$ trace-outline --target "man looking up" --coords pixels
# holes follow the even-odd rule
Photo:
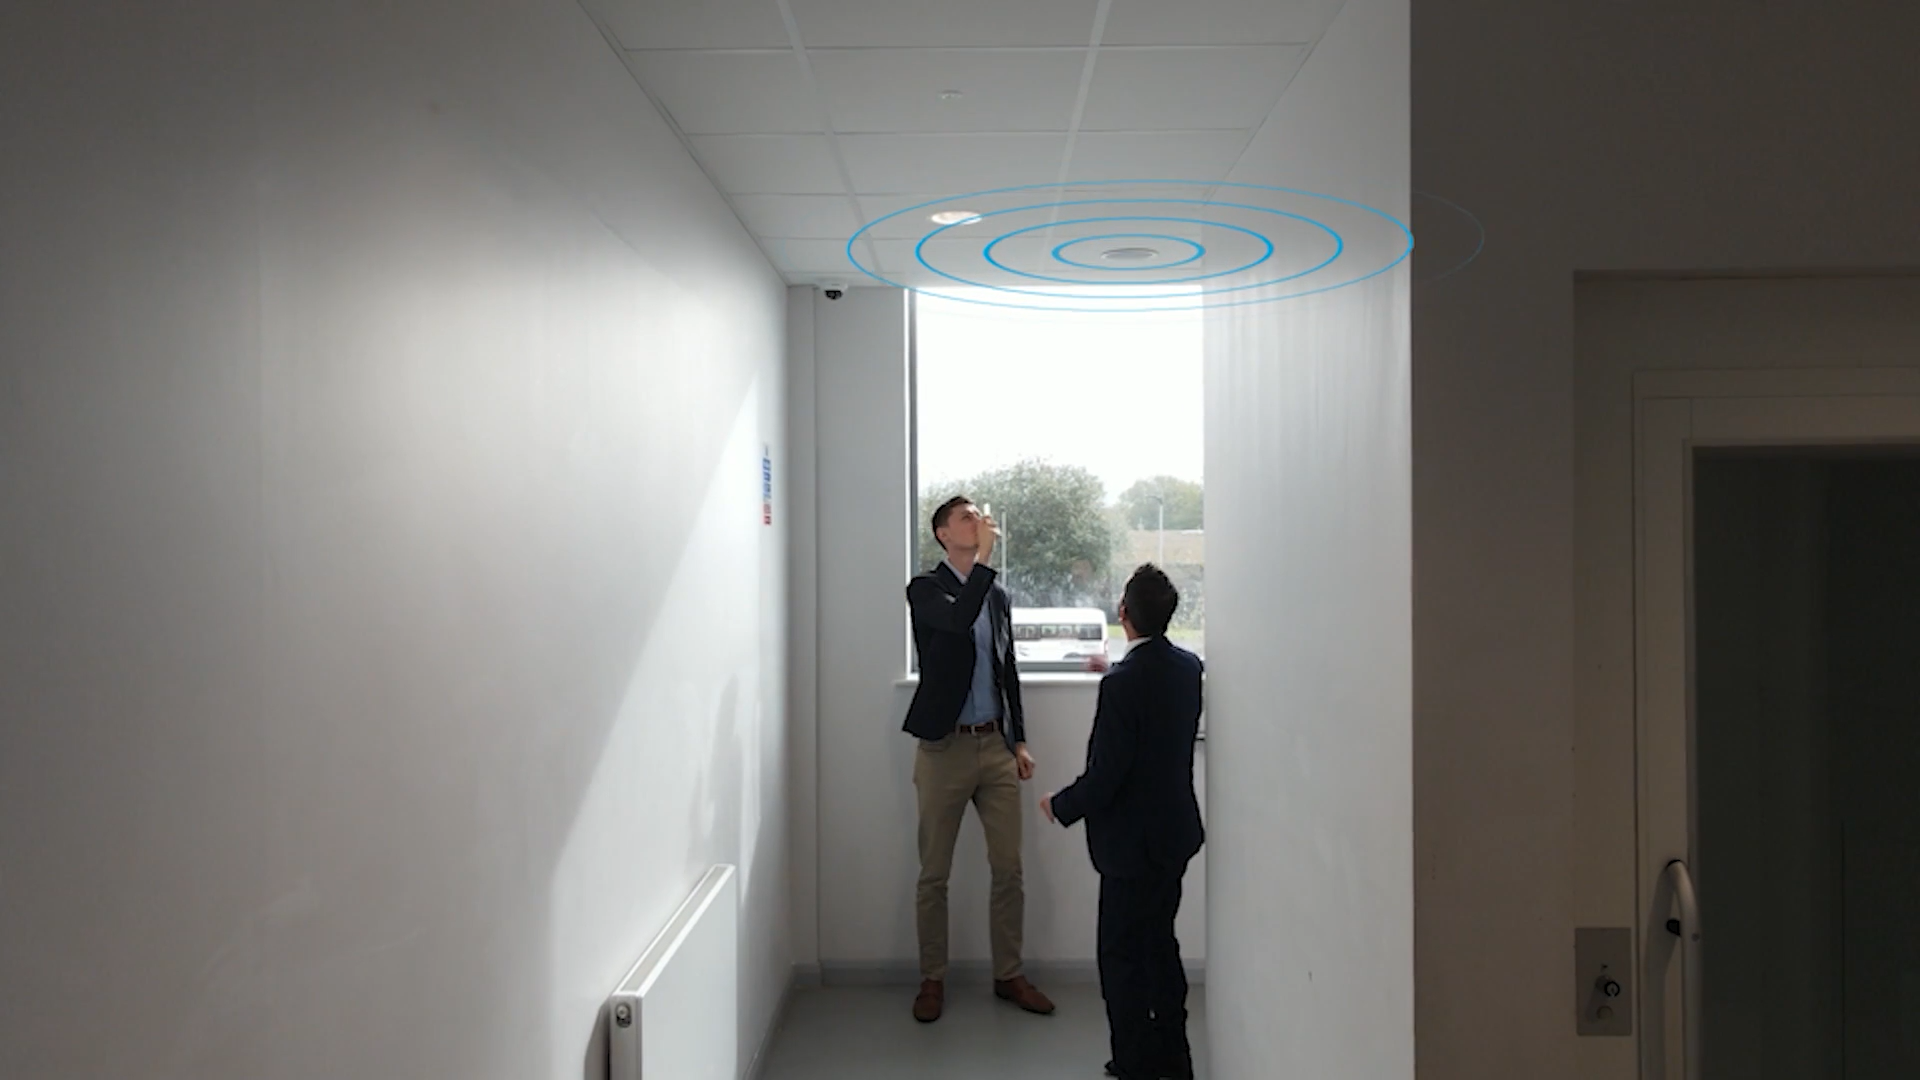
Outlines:
[[[946,558],[910,581],[906,589],[920,678],[902,728],[917,738],[913,775],[917,794],[920,868],[917,889],[917,924],[922,982],[912,1010],[917,1020],[929,1023],[941,1017],[948,964],[948,881],[958,832],[970,801],[982,825],[991,877],[990,930],[995,995],[1033,1013],[1050,1014],[1055,1006],[1022,975],[1023,896],[1020,782],[1032,777],[1035,764],[1025,745],[1024,718],[1014,656],[1010,598],[988,563],[998,537],[997,526],[964,496],[949,499],[936,510],[930,524]]]

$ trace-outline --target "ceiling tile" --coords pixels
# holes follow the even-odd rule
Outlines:
[[[1344,0],[1182,0],[1178,4],[1160,0],[1113,0],[1102,41],[1104,45],[1312,43],[1316,41]]]
[[[979,242],[930,240],[923,250],[928,263],[950,273],[958,273],[965,277],[975,266],[981,245]],[[894,275],[923,270],[915,256],[918,240],[876,240],[872,245],[884,273]]]
[[[1056,177],[1067,137],[1059,134],[1007,134],[999,135],[845,135],[838,140],[856,190],[862,194],[939,190],[966,192],[1017,185],[1050,183]]]
[[[809,50],[817,84],[836,131],[844,133],[902,133],[1064,131],[1069,128],[1086,56],[1085,48],[998,50],[885,49]],[[942,91],[961,90],[962,97],[942,101]]]
[[[787,239],[773,238],[760,241],[775,266],[784,272],[821,273],[837,274],[849,279],[860,275],[860,271],[847,258],[846,241],[829,239]]]
[[[859,198],[860,207],[867,223],[871,225],[868,233],[877,238],[918,238],[934,227],[927,216],[938,209],[964,209],[975,210],[979,208],[941,205],[928,207],[917,213],[902,212],[944,199],[947,196],[927,194],[898,194],[894,195],[864,195]]]
[[[1134,204],[1158,202],[1168,200],[1204,200],[1212,190],[1212,181],[1172,184],[1144,184],[1130,183],[1103,185],[1070,186],[1062,189],[1061,201],[1094,199],[1117,200],[1115,204],[1122,210],[1142,208]]]
[[[1191,216],[1178,207],[1126,209],[1101,207],[1075,208],[1063,208],[1059,220],[1047,234],[1055,244],[1091,237],[1144,237],[1150,234],[1200,240],[1203,229],[1203,221],[1171,220]]]
[[[898,47],[942,47],[1085,46],[1089,43],[1100,0],[841,0],[789,0],[806,48],[891,46]]]
[[[873,247],[885,273],[896,275],[925,269],[916,256],[916,250],[923,254],[926,264],[940,271],[977,281],[982,280],[1006,281],[1010,277],[986,260],[983,253],[988,236],[968,239],[939,239],[930,241],[922,248],[915,240],[875,240]],[[999,244],[995,249],[995,258],[1007,265],[1026,270],[1039,265],[1045,249],[1039,239],[1016,238]],[[1046,283],[1034,282],[1031,287],[1044,288]]]
[[[1075,141],[1069,176],[1072,181],[1107,180],[1218,180],[1224,178],[1250,137],[1247,131],[1193,131],[1140,133],[1082,132]]]
[[[808,91],[801,67],[791,49],[772,51],[638,51],[631,53],[643,87],[670,115],[686,134],[722,134],[820,132],[820,117]]]
[[[1303,46],[1101,49],[1081,126],[1081,131],[1147,131],[1189,129],[1255,129],[1262,123],[1309,51]]]
[[[695,154],[722,190],[734,194],[843,194],[845,189],[825,135],[715,135],[688,137]]]
[[[872,247],[880,263],[881,273],[895,275],[916,267],[914,255],[914,241],[904,240],[874,240]]]
[[[1207,273],[1205,257],[1171,268],[1148,268],[1135,272],[1098,266],[1076,267],[1055,262],[1050,252],[1071,237],[1063,236],[1017,238],[996,244],[993,253],[998,265],[986,261],[982,241],[930,241],[924,248],[926,266],[916,258],[914,241],[882,240],[873,243],[883,276],[894,283],[945,289],[961,288],[968,284],[995,286],[1018,291],[985,298],[1015,305],[1046,305],[1050,295],[1056,302],[1080,287],[1159,285],[1165,277],[1189,278]],[[1098,247],[1078,253],[1082,259],[1097,259]],[[1165,282],[1169,288],[1186,282]]]
[[[829,283],[837,283],[843,286],[856,288],[875,287],[884,287],[881,283],[863,274],[850,274],[839,271],[794,270],[781,272],[789,284],[822,286]]]
[[[871,226],[868,231],[873,237],[888,239],[917,239],[938,228],[930,216],[933,212],[966,210],[990,215],[988,220],[1005,222],[1000,228],[1013,228],[1039,220],[1031,215],[1045,210],[1001,215],[998,211],[1049,205],[1054,199],[1054,189],[1050,186],[1028,193],[1015,192],[1005,195],[959,201],[939,195],[864,195],[860,197],[861,208]]]
[[[1047,185],[1028,191],[957,202],[942,194],[860,195],[859,202],[871,236],[887,239],[919,238],[935,227],[928,218],[933,211],[963,209],[986,213],[1015,207],[1060,204],[1061,216],[1115,215],[1131,213],[1154,214],[1184,214],[1193,209],[1184,203],[1167,203],[1163,200],[1205,200],[1213,189],[1211,183],[1145,186],[1131,184],[1060,188]],[[1018,223],[1026,224],[1036,220],[1023,213]]]
[[[792,47],[776,0],[586,0],[588,6],[599,14],[621,45],[629,49],[735,49]]]
[[[760,237],[846,240],[861,226],[846,195],[735,195],[732,203],[750,232]]]

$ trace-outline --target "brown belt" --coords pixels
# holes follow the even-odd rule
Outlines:
[[[963,734],[983,734],[992,733],[998,730],[998,721],[990,721],[983,724],[974,725],[956,724],[956,732]]]

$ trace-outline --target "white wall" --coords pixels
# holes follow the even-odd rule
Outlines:
[[[1920,72],[1905,55],[1920,8],[1876,0],[1818,6],[1629,2],[1569,5],[1477,0],[1413,7],[1413,186],[1465,205],[1485,222],[1487,249],[1470,268],[1414,290],[1415,749],[1417,1028],[1422,1080],[1477,1080],[1489,1076],[1633,1076],[1632,1040],[1574,1037],[1572,928],[1634,925],[1631,811],[1631,641],[1609,631],[1631,596],[1630,461],[1610,442],[1575,453],[1575,416],[1618,415],[1621,383],[1609,376],[1604,401],[1575,386],[1573,275],[1579,270],[1658,271],[1920,265],[1920,220],[1906,208],[1920,150],[1897,103],[1920,99]],[[1867,313],[1852,312],[1831,346],[1788,317],[1732,332],[1734,341],[1650,334],[1673,359],[1792,347],[1811,365],[1859,348],[1876,333]],[[1448,228],[1447,210],[1416,201],[1415,232]],[[1415,281],[1446,268],[1416,252]],[[1767,301],[1747,300],[1739,308],[1765,317]]]
[[[904,590],[910,571],[909,529],[917,528],[909,474],[906,296],[892,289],[854,288],[841,301],[827,301],[810,288],[794,293],[813,297],[798,315],[812,327],[815,381],[810,398],[818,444],[817,508],[819,531],[815,641],[796,640],[796,650],[814,649],[819,657],[817,731],[796,731],[795,746],[816,738],[818,805],[796,799],[796,820],[819,820],[817,892],[809,896],[804,870],[796,872],[796,910],[817,909],[818,953],[798,958],[808,976],[816,963],[829,981],[913,981],[918,975],[912,892],[918,871],[911,767],[912,739],[899,729],[913,688],[905,680],[909,650]],[[1045,826],[1036,809],[1038,797],[1078,776],[1091,726],[1097,680],[1069,675],[1025,679],[1029,742],[1039,769],[1027,792],[1023,847],[1026,888],[1025,956],[1036,979],[1091,979],[1097,887],[1080,832]],[[982,840],[970,824],[957,849],[950,904],[952,954],[958,973],[984,976],[990,952],[986,929],[987,872]],[[1205,857],[1192,866],[1179,926],[1184,953],[1195,969],[1204,961]],[[796,402],[804,394],[795,368]]]
[[[1213,1066],[1220,1076],[1411,1077],[1414,1069],[1412,938],[1408,292],[1404,265],[1370,281],[1320,296],[1217,313],[1207,324],[1207,419],[1210,747],[1209,1033]],[[1403,219],[1407,212],[1407,8],[1403,0],[1352,0],[1341,12],[1232,176],[1235,181],[1291,186],[1357,200]],[[1398,249],[1392,238],[1358,233],[1348,238],[1357,267],[1384,265]]]
[[[819,754],[819,539],[814,302],[817,292],[812,286],[793,286],[787,292],[787,429],[790,452],[785,463],[783,488],[788,516],[788,594],[786,660],[788,676],[788,824],[791,846],[788,916],[793,961],[805,973],[816,973],[819,960],[819,783],[822,775]]]
[[[0,22],[0,832],[0,1076],[568,1078],[599,1075],[598,1005],[710,862],[743,864],[743,1058],[756,1050],[787,978],[783,613],[785,507],[763,528],[757,479],[763,442],[782,458],[782,291],[776,277],[578,7],[544,2],[266,5],[207,0],[185,5],[11,5]]]
[[[882,884],[877,897],[867,868],[913,849],[912,817],[883,795],[902,734],[892,713],[892,685],[904,670],[907,644],[903,612],[908,553],[905,529],[909,504],[906,293],[885,288],[856,288],[836,302],[815,295],[814,331],[818,538],[816,640],[818,663],[818,844],[817,894],[819,962],[829,966],[869,936],[890,938],[912,923],[911,876]],[[871,928],[858,917],[878,908],[883,918]]]

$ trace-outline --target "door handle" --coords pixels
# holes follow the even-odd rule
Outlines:
[[[1684,1080],[1701,1080],[1702,1018],[1702,937],[1698,896],[1690,870],[1684,861],[1676,859],[1667,864],[1665,874],[1673,891],[1679,914],[1666,922],[1666,929],[1681,940],[1683,999],[1682,1017]]]

